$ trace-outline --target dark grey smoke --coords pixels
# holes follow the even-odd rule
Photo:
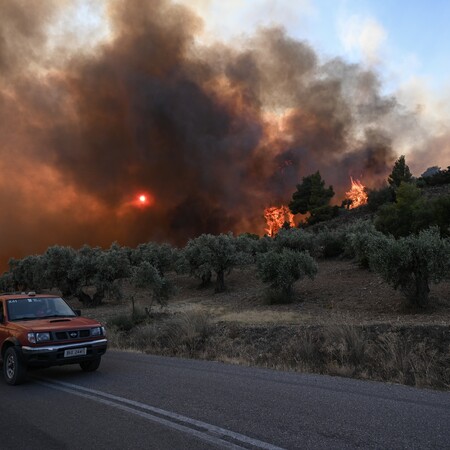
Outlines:
[[[57,69],[38,74],[29,67],[45,59],[46,26],[62,3],[43,0],[38,7],[29,1],[0,1],[0,168],[10,176],[2,179],[0,198],[2,209],[0,244],[2,259],[40,251],[55,243],[78,246],[84,243],[106,245],[115,240],[130,246],[153,238],[181,244],[202,232],[264,232],[263,208],[276,204],[287,204],[300,178],[318,170],[341,196],[348,187],[350,174],[373,186],[386,177],[396,156],[385,123],[391,116],[402,121],[395,99],[382,97],[376,74],[338,59],[323,63],[309,44],[293,40],[280,28],[262,29],[236,46],[201,47],[193,43],[202,23],[190,10],[166,0],[111,1],[110,14],[114,39],[91,53],[65,55],[67,60],[54,61]],[[148,210],[132,207],[133,197],[140,192],[151,192],[156,202]]]

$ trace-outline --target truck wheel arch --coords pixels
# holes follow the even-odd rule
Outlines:
[[[1,356],[3,360],[3,358],[5,353],[7,349],[8,348],[12,346],[20,346],[20,344],[18,340],[14,338],[10,337],[11,338],[6,339],[2,346],[1,351]]]

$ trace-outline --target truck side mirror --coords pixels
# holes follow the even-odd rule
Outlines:
[[[75,310],[74,311],[77,316],[81,316],[81,310],[77,309]]]

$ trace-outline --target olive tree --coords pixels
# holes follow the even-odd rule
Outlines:
[[[134,286],[139,288],[143,288],[149,292],[151,296],[151,301],[149,306],[146,310],[148,316],[155,301],[162,307],[166,305],[168,300],[175,292],[175,287],[172,282],[162,276],[161,275],[158,269],[147,261],[143,261],[139,266],[133,267],[132,272],[131,280]],[[133,300],[133,312],[134,310],[134,298]]]
[[[22,259],[17,259],[11,258],[9,261],[9,271],[12,275],[13,284],[15,290],[29,290],[40,291],[42,288],[49,287],[45,285],[44,272],[44,260],[42,255],[30,255]]]
[[[153,242],[147,242],[149,243],[139,244],[136,249],[132,250],[131,255],[131,261],[134,266],[138,266],[143,262],[147,262],[157,269],[160,275],[162,276],[173,267],[177,252],[171,245],[166,243],[160,244]]]
[[[375,236],[370,239],[369,263],[371,268],[382,276],[384,280],[403,293],[411,305],[425,307],[428,303],[430,288],[430,282],[438,283],[449,276],[450,264],[450,241],[441,238],[437,226],[422,231],[417,235],[412,235],[395,240],[393,237]]]
[[[251,258],[249,254],[239,249],[236,239],[231,233],[218,235],[204,234],[194,239],[189,240],[182,252],[186,267],[191,275],[201,278],[203,283],[207,282],[213,272],[216,274],[216,281],[215,292],[222,292],[226,290],[225,281],[225,274],[230,272],[236,266],[251,262]]]
[[[127,249],[121,247],[115,243],[106,251],[98,247],[92,248],[86,245],[78,250],[72,267],[68,275],[70,282],[74,287],[74,295],[83,303],[87,306],[96,306],[100,304],[107,294],[116,296],[120,296],[120,286],[116,283],[122,279],[130,276],[130,265]],[[95,292],[92,294],[87,293],[87,288],[94,288]]]
[[[347,257],[356,259],[360,266],[365,268],[369,268],[369,258],[371,250],[370,245],[371,242],[374,237],[384,237],[383,233],[377,231],[372,221],[368,220],[358,220],[345,228],[346,243],[345,246],[345,254]]]
[[[76,256],[76,252],[73,248],[55,245],[56,246],[49,247],[43,255],[44,265],[44,276],[47,287],[51,288],[55,287],[59,289],[63,296],[68,296],[73,294],[75,290],[75,285],[70,279],[68,275],[74,263]]]
[[[0,291],[3,292],[9,292],[14,291],[14,283],[13,274],[10,272],[4,272],[0,277]]]
[[[88,306],[95,306],[101,303],[104,294],[99,288],[92,296],[84,292],[86,288],[94,285],[94,280],[97,273],[97,259],[102,250],[98,247],[92,248],[87,245],[85,245],[76,251],[76,255],[72,266],[68,274],[68,277],[73,288],[73,295],[78,298],[78,300]]]
[[[281,295],[280,300],[284,302],[290,301],[292,297],[292,289],[295,282],[307,276],[313,280],[318,270],[317,262],[306,252],[301,252],[286,248],[283,248],[281,252],[274,250],[258,255],[257,266],[258,276],[266,283],[270,283],[270,288]]]
[[[290,229],[280,229],[280,230],[274,239],[274,246],[276,250],[280,251],[285,248],[297,251],[307,251],[311,254],[316,254],[319,250],[318,242],[315,235],[313,233],[297,228],[292,228]]]
[[[103,293],[103,296],[108,296],[121,299],[122,295],[122,281],[131,275],[129,253],[127,248],[123,247],[116,243],[113,243],[109,249],[98,254],[96,262],[96,273],[93,280],[97,290]]]

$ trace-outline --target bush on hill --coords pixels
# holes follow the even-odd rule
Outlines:
[[[441,238],[437,227],[421,231],[418,235],[411,235],[397,240],[392,237],[382,236],[368,236],[369,260],[370,267],[382,276],[384,280],[403,293],[411,306],[427,307],[430,290],[429,286],[430,282],[438,283],[449,276],[450,264],[450,243],[448,239]]]
[[[264,283],[270,283],[270,288],[277,295],[271,296],[272,300],[276,299],[276,302],[286,303],[292,301],[292,287],[295,282],[307,276],[313,279],[317,272],[318,268],[317,264],[311,256],[306,252],[301,252],[286,248],[280,252],[275,250],[259,255],[257,265],[258,274]]]

